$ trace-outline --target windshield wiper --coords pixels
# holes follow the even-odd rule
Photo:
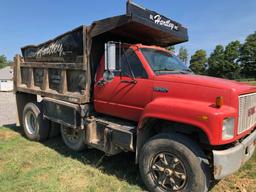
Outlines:
[[[177,70],[175,69],[170,69],[164,68],[166,69],[158,69],[153,71],[156,72],[168,72],[182,74],[188,74],[192,72],[190,69]]]
[[[192,70],[188,68],[187,69],[183,69],[183,71],[193,72],[192,71]]]
[[[194,74],[192,70],[188,68],[189,69],[183,69],[182,71],[187,74]]]
[[[156,72],[165,71],[177,71],[174,69],[162,68],[164,69],[157,69],[153,70]]]

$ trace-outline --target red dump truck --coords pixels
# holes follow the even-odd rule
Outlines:
[[[254,151],[256,142],[256,88],[249,85],[221,79],[196,75],[191,71],[172,53],[164,48],[173,45],[188,41],[187,29],[180,24],[160,14],[137,5],[128,1],[126,14],[97,21],[88,26],[82,26],[39,45],[30,45],[22,48],[22,56],[16,54],[14,72],[14,81],[19,123],[23,126],[27,138],[36,141],[42,141],[57,133],[59,127],[64,143],[73,150],[80,151],[87,147],[96,148],[110,155],[131,151],[136,153],[136,162],[139,166],[141,177],[149,191],[161,192],[168,191],[192,191],[197,192],[209,190],[211,183],[235,172],[251,157]]]

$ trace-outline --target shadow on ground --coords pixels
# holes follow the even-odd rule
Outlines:
[[[87,149],[82,152],[75,152],[67,148],[63,142],[60,136],[55,138],[49,139],[48,141],[42,142],[42,144],[56,151],[66,157],[70,157],[83,163],[84,164],[88,164],[98,169],[107,174],[115,176],[121,180],[125,180],[132,185],[137,185],[144,189],[146,189],[142,182],[140,178],[138,166],[135,163],[135,153],[121,153],[117,155],[113,156],[107,156],[102,152],[98,150],[94,149]],[[18,127],[14,124],[4,125],[4,126],[18,133],[25,138],[22,127]]]

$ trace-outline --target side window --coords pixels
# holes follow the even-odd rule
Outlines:
[[[137,78],[147,78],[147,74],[142,64],[139,59],[135,53],[132,49],[125,49],[122,51],[121,58],[122,59],[117,58],[117,62],[120,70],[120,64],[119,59],[121,62],[121,68],[122,76],[125,76],[132,77],[134,75]],[[132,70],[132,73],[131,72]],[[133,73],[133,75],[132,74]]]

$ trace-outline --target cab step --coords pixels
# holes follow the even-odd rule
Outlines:
[[[134,151],[134,137],[136,129],[136,124],[132,122],[125,121],[117,118],[102,116],[95,116],[97,117],[92,117],[88,120],[88,124],[86,132],[86,137],[87,145],[101,150],[110,155],[113,155],[118,153],[122,151]]]

